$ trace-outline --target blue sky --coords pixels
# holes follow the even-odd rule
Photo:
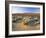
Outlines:
[[[40,8],[32,7],[12,7],[12,13],[40,13]]]

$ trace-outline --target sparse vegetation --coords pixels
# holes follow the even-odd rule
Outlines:
[[[37,15],[33,15],[35,14],[28,16],[30,15],[23,15],[25,16],[21,15],[14,15],[13,13],[12,18],[12,29],[13,31],[17,31],[28,30],[39,30],[40,28],[40,18],[39,14]]]

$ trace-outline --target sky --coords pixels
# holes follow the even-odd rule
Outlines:
[[[32,7],[14,7],[13,5],[11,12],[14,13],[40,13],[40,8]]]

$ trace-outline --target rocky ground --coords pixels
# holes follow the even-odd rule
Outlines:
[[[40,22],[39,21],[40,21],[40,14],[12,14],[12,31],[40,30]],[[35,22],[34,21],[35,19],[37,19]],[[34,24],[34,23],[38,23],[38,24]],[[35,18],[35,17],[37,17]],[[18,19],[16,20],[16,19]],[[34,19],[32,20],[32,19]],[[37,21],[37,20],[39,20]],[[20,22],[18,23],[18,22]],[[27,23],[25,24],[25,23]],[[38,19],[37,18],[38,18]],[[29,22],[30,21],[30,22]],[[34,22],[34,23],[33,22]]]
[[[32,30],[40,30],[40,24],[32,26],[26,25],[24,25],[23,21],[22,23],[14,24],[12,30],[15,31],[21,31]]]

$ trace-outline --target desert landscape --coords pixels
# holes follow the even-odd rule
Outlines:
[[[36,14],[12,14],[12,31],[21,31],[34,30],[40,30],[40,14],[38,13]]]

